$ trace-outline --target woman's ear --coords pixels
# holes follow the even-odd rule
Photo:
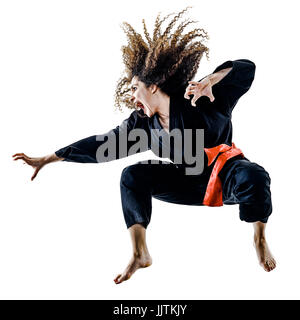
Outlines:
[[[151,84],[150,86],[150,90],[152,94],[155,94],[158,90],[159,89],[157,85],[155,84]]]

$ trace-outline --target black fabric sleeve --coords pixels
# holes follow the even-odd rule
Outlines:
[[[220,81],[212,87],[212,92],[215,98],[215,99],[212,103],[215,107],[221,111],[225,112],[226,114],[230,114],[241,96],[247,92],[251,86],[254,79],[256,66],[253,62],[247,59],[239,59],[232,61],[230,60],[225,62],[216,68],[213,72],[213,74],[223,69],[232,67],[231,71]],[[203,97],[205,98],[209,100],[208,97]],[[201,96],[197,102],[202,98]]]
[[[128,151],[137,141],[128,141],[128,134],[134,129],[138,128],[143,129],[147,132],[146,127],[143,120],[146,119],[141,118],[137,115],[137,111],[135,109],[128,118],[123,121],[120,125],[104,134],[97,135],[93,135],[75,142],[54,152],[59,157],[65,158],[61,161],[75,162],[80,163],[97,163],[110,161],[122,158],[128,155]],[[111,136],[114,135],[116,140],[116,147],[114,152],[105,160],[100,160],[99,155],[97,157],[97,152],[98,148],[108,140],[109,136]],[[119,141],[124,141],[126,138],[127,147],[127,151],[126,155],[120,154],[119,149]],[[148,150],[148,145],[147,147],[136,151],[135,153],[143,152]],[[105,156],[107,156],[107,150]]]

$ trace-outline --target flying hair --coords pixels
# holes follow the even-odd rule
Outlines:
[[[178,13],[171,13],[161,19],[160,12],[156,17],[152,38],[150,35],[144,19],[142,21],[145,40],[128,22],[123,22],[121,26],[127,37],[127,44],[121,47],[123,63],[125,67],[124,74],[118,81],[115,93],[115,107],[122,110],[122,106],[132,109],[137,108],[131,100],[130,87],[131,80],[135,76],[148,87],[152,84],[156,84],[164,93],[170,96],[188,85],[188,81],[192,80],[198,69],[200,61],[204,53],[209,60],[209,49],[202,43],[210,38],[207,33],[203,28],[196,28],[184,34],[186,27],[196,22],[189,19],[181,20],[183,16],[190,7],[188,7]],[[169,19],[172,15],[175,15],[168,24],[164,31],[162,29],[162,24]],[[178,21],[177,29],[174,27]]]

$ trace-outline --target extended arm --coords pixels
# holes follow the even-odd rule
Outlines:
[[[56,151],[55,150],[55,155],[60,158],[64,158],[63,161],[83,163],[98,163],[110,161],[128,156],[129,149],[137,142],[128,140],[128,136],[133,129],[143,129],[143,119],[138,117],[137,110],[131,113],[130,117],[124,120],[121,125],[103,134],[97,135],[93,135],[75,142]],[[135,151],[135,153],[146,151],[148,150],[148,145],[143,148]]]
[[[12,156],[14,160],[22,160],[26,163],[34,168],[34,173],[30,180],[34,180],[40,170],[47,164],[59,161],[66,161],[84,163],[94,163],[105,162],[117,159],[148,150],[147,137],[147,130],[143,130],[143,119],[138,117],[137,110],[131,113],[130,117],[123,121],[121,125],[111,130],[105,134],[91,136],[71,144],[58,150],[51,154],[40,157],[30,157],[23,153],[17,153]],[[140,137],[142,132],[145,136],[144,143],[136,145],[136,136]],[[148,129],[146,125],[144,129]],[[140,129],[135,131],[132,129]]]

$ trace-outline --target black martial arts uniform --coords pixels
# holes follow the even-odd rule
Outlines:
[[[150,221],[152,197],[163,201],[180,204],[202,206],[210,176],[216,160],[208,166],[208,160],[205,153],[204,158],[204,169],[202,173],[197,175],[185,175],[185,168],[189,166],[182,157],[182,165],[160,160],[158,164],[138,162],[123,169],[120,183],[122,207],[127,228],[137,223],[142,224],[146,229]],[[198,99],[195,107],[191,106],[191,101],[184,98],[184,89],[179,90],[177,94],[170,96],[169,125],[169,132],[176,128],[181,130],[186,129],[204,129],[204,148],[211,148],[223,144],[232,146],[232,132],[231,113],[238,100],[251,86],[255,73],[255,64],[246,58],[232,61],[228,61],[217,67],[214,72],[231,67],[233,68],[223,79],[213,86],[212,90],[215,100],[211,103],[208,97],[203,96]],[[237,155],[227,161],[218,175],[222,184],[222,199],[224,204],[239,204],[240,219],[249,222],[261,221],[266,223],[272,211],[270,184],[270,177],[264,168],[241,155]],[[63,157],[65,161],[84,163],[97,163],[96,150],[105,142],[108,135],[115,134],[118,143],[122,136],[128,135],[131,130],[137,128],[144,129],[149,137],[149,143],[148,147],[135,152],[142,152],[150,149],[159,157],[163,146],[162,141],[154,138],[151,140],[159,144],[159,154],[153,150],[150,137],[154,129],[164,130],[159,122],[157,114],[151,117],[140,118],[136,109],[122,124],[102,135],[94,135],[78,141],[55,152],[58,157]],[[109,161],[123,157],[119,152],[117,147],[116,154],[105,161]],[[135,141],[127,141],[127,151],[137,142]],[[174,149],[171,144],[170,160],[174,162]]]

